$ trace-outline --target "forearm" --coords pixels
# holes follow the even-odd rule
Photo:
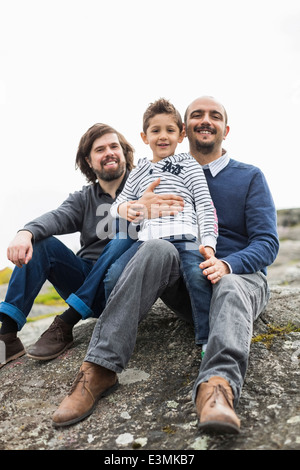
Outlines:
[[[41,240],[53,235],[59,235],[77,232],[82,230],[82,225],[83,215],[85,208],[79,192],[74,194],[69,196],[57,209],[48,212],[40,216],[28,223],[23,227],[23,230],[29,230],[33,235],[35,240]]]
[[[275,261],[279,248],[279,243],[278,238],[274,235],[270,235],[263,240],[256,240],[251,243],[244,249],[230,255],[224,257],[224,261],[230,264],[233,273],[238,274],[249,274],[260,271],[264,271],[266,267],[271,265]]]

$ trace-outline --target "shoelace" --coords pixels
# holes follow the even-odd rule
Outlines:
[[[84,388],[84,386],[87,381],[87,379],[85,377],[85,373],[84,371],[80,371],[77,376],[72,385],[70,391],[69,389],[68,395],[70,395],[72,394],[79,383],[82,382],[83,386]],[[83,381],[82,379],[83,377]]]
[[[219,384],[215,386],[213,386],[213,390],[209,398],[211,398],[213,394],[213,400],[210,405],[212,407],[213,407],[217,404],[218,398],[220,393],[222,393],[226,401],[230,407],[231,408],[232,408],[232,404],[227,391],[223,385]]]
[[[46,338],[49,334],[51,335],[54,331],[56,334],[56,339],[59,341],[63,341],[64,339],[64,334],[59,324],[55,323],[52,323],[47,330],[42,333],[41,338],[42,336],[46,336]]]
[[[59,331],[61,330],[58,324],[56,323],[52,323],[48,328],[48,329],[43,332],[41,336],[45,336],[44,335],[51,332],[55,330],[59,330]]]
[[[68,394],[70,396],[73,392],[79,383],[82,382],[82,393],[85,388],[85,390],[90,396],[93,402],[95,402],[95,399],[93,395],[88,386],[85,387],[85,384],[89,382],[88,381],[85,376],[87,374],[89,374],[89,372],[84,371],[80,370],[73,384],[72,385],[70,390]]]

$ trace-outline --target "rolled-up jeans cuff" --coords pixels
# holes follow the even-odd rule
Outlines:
[[[193,387],[192,394],[192,400],[195,404],[196,402],[198,388],[201,384],[202,383],[206,382],[212,377],[219,376],[219,374],[215,373],[216,374],[212,373],[213,374],[208,374],[207,376],[200,378],[198,377],[195,382]],[[222,379],[223,377],[229,384],[232,390],[234,398],[234,407],[236,407],[238,403],[240,395],[241,390],[237,388],[236,384],[234,384],[230,378],[224,375],[222,375]]]
[[[26,317],[23,313],[23,312],[13,305],[6,302],[2,302],[0,305],[0,321],[3,313],[10,317],[11,318],[16,322],[18,327],[18,331],[20,331],[25,324],[26,322]]]
[[[72,293],[66,300],[66,303],[74,309],[81,315],[84,320],[93,316],[93,310],[89,309],[91,308],[85,304],[77,295]]]

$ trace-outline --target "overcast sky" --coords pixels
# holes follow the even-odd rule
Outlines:
[[[15,233],[25,222],[59,205],[69,193],[81,188],[86,181],[75,168],[75,155],[81,135],[95,122],[103,122],[111,125],[123,133],[136,149],[136,158],[151,155],[140,137],[142,115],[149,103],[161,97],[169,99],[183,114],[188,104],[198,96],[209,94],[221,101],[227,109],[231,129],[224,146],[233,158],[259,166],[267,177],[277,208],[300,207],[299,175],[300,83],[300,0],[251,0],[215,0],[211,2],[199,0],[152,0],[148,2],[140,0],[50,0],[0,0],[0,138],[1,160],[0,185],[1,196],[0,269],[9,264],[6,260],[6,248]],[[186,139],[177,149],[184,152],[188,147]],[[77,242],[71,237],[64,240],[73,248]]]

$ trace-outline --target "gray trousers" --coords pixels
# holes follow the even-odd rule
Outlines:
[[[147,315],[154,302],[160,297],[176,314],[190,322],[192,315],[187,292],[180,277],[179,256],[175,246],[164,240],[151,240],[142,244],[125,268],[110,295],[106,307],[96,323],[85,360],[101,365],[118,373],[126,368],[135,347],[139,322]],[[247,275],[230,274],[223,277],[213,288],[210,312],[210,330],[207,348],[194,386],[193,399],[195,399],[198,384],[216,375],[224,377],[232,385],[236,405],[239,399],[247,368],[254,321],[264,309],[268,301],[269,293],[266,277],[261,272]],[[107,276],[113,275],[114,267],[112,266]]]

